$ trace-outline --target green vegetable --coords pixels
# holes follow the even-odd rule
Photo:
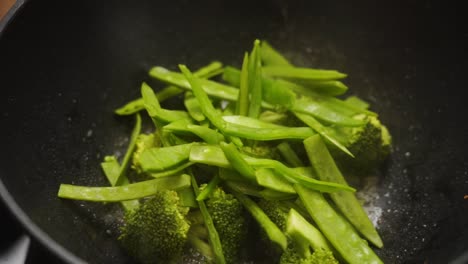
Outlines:
[[[349,222],[348,222],[331,207],[321,193],[308,189],[296,184],[294,186],[303,204],[314,221],[333,247],[338,251],[341,257],[351,264],[358,263],[383,263],[363,239],[359,237],[358,233],[353,228]]]
[[[287,246],[287,239],[278,226],[274,224],[257,204],[245,195],[239,192],[232,192],[235,196],[244,206],[265,232],[270,240],[278,245],[281,249],[285,250]]]
[[[202,200],[197,200],[198,204],[205,223],[206,229],[207,227],[209,241],[213,251],[215,262],[221,264],[225,264],[226,262],[223,251],[222,246],[218,232],[214,225],[213,220],[208,210],[204,201]],[[200,191],[193,173],[191,179],[195,195],[199,196]]]
[[[367,175],[381,164],[390,152],[391,136],[365,101],[357,97],[342,96],[349,88],[340,80],[347,75],[337,71],[296,67],[268,43],[255,40],[252,50],[244,54],[241,70],[231,67],[222,68],[221,63],[215,62],[193,73],[184,65],[179,65],[180,73],[157,66],[149,70],[150,77],[170,85],[156,93],[144,81],[141,86],[141,98],[130,102],[115,111],[119,115],[128,115],[144,109],[150,119],[143,119],[138,115],[121,165],[114,156],[106,156],[101,166],[111,187],[61,185],[58,194],[60,198],[106,203],[120,202],[125,215],[122,224],[120,240],[124,249],[142,263],[175,263],[188,260],[195,256],[200,263],[252,263],[256,258],[269,263],[336,264],[338,259],[351,263],[382,263],[363,238],[381,248],[383,242],[354,195],[355,189],[349,185],[341,172]],[[184,92],[180,105],[182,109],[162,107],[160,102]],[[215,80],[206,79],[221,73],[222,77]]]
[[[207,208],[213,220],[214,225],[219,235],[223,250],[224,255],[226,259],[226,263],[230,263],[235,264],[239,263],[242,256],[243,247],[245,244],[248,237],[248,227],[249,221],[246,216],[246,212],[243,206],[232,194],[226,193],[223,189],[218,187],[212,193],[206,203]]]
[[[186,217],[190,208],[181,206],[177,192],[166,190],[157,192],[156,191],[155,195],[141,205],[136,211],[125,214],[125,224],[122,228],[122,233],[119,239],[124,248],[133,256],[143,263],[154,263],[158,262],[167,263],[173,260],[181,254],[188,238],[188,232],[190,227],[190,223]]]
[[[281,66],[267,66],[263,68],[263,72],[267,75],[275,77],[290,78],[304,79],[308,80],[323,81],[333,80],[345,78],[348,75],[332,70],[321,70],[308,68],[304,68]]]
[[[138,98],[115,110],[115,113],[119,115],[130,115],[145,109],[144,102],[143,98]],[[217,75],[222,72],[222,63],[215,61],[204,67],[200,69],[194,73],[197,77],[205,78],[209,78],[213,76]],[[164,88],[160,91],[155,94],[159,102],[162,102],[169,98],[176,96],[183,92],[183,90],[175,86],[169,86]]]
[[[100,202],[113,202],[131,200],[145,197],[153,195],[159,191],[165,189],[178,190],[190,186],[190,178],[186,175],[182,175],[180,176],[166,177],[129,184],[124,186],[108,187],[96,187],[80,186],[65,184],[61,184],[58,193],[58,197],[63,198],[78,200]]]
[[[329,194],[333,201],[343,214],[354,226],[361,233],[370,241],[380,249],[383,245],[382,241],[363,208],[353,193],[340,191]],[[346,181],[334,162],[334,161],[327,148],[319,136],[312,136],[304,141],[305,148],[310,161],[319,179],[342,184],[347,185]]]
[[[358,175],[369,175],[371,171],[379,167],[391,152],[391,143],[392,139],[388,129],[377,119],[379,118],[372,116],[358,115],[353,118],[365,121],[365,125],[360,127],[330,127],[330,133],[334,135],[334,137],[351,151],[355,157],[354,159],[347,157],[331,146],[330,150],[336,162],[343,171]]]

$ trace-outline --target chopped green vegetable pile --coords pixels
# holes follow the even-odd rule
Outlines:
[[[342,81],[347,75],[337,71],[296,67],[265,41],[256,40],[250,53],[244,53],[241,69],[215,62],[193,72],[186,65],[179,65],[180,72],[157,66],[149,70],[149,76],[168,85],[156,92],[146,83],[141,84],[141,98],[131,101],[114,112],[119,116],[135,116],[135,125],[126,154],[119,163],[116,156],[107,156],[102,163],[102,169],[109,182],[108,186],[93,187],[62,184],[57,195],[62,198],[98,202],[120,202],[125,213],[125,220],[118,239],[129,254],[141,263],[181,263],[185,257],[195,257],[202,263],[242,263],[248,261],[285,264],[294,263],[383,263],[372,249],[384,247],[381,238],[355,195],[356,189],[347,183],[347,174],[367,176],[374,170],[379,168],[391,151],[391,135],[365,101],[355,96],[346,96],[348,88]],[[171,97],[182,98],[185,109],[165,109],[160,103]],[[154,125],[154,130],[147,134],[142,132],[142,114],[147,114]]]

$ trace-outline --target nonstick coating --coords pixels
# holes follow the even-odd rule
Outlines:
[[[467,53],[466,28],[456,7],[433,1],[256,1],[27,1],[5,28],[0,37],[0,110],[2,150],[0,156],[1,195],[30,232],[66,261],[82,260],[93,263],[122,263],[130,261],[115,243],[117,206],[59,200],[56,195],[60,183],[100,186],[107,184],[98,166],[104,155],[124,152],[133,120],[114,116],[112,110],[139,95],[139,83],[148,79],[147,70],[155,64],[175,69],[178,63],[184,63],[194,69],[216,59],[239,67],[243,52],[250,49],[254,38],[266,39],[297,65],[336,69],[350,74],[346,80],[351,93],[368,100],[394,136],[394,152],[382,172],[375,190],[368,192],[373,198],[374,215],[381,215],[377,225],[386,247],[376,252],[388,263],[445,263],[458,258],[459,264],[468,246],[468,201],[463,198],[468,192],[466,100],[462,95],[466,86]],[[155,89],[163,86],[153,81]]]

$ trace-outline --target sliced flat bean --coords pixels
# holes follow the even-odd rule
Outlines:
[[[266,168],[260,168],[255,171],[255,176],[258,183],[260,185],[270,189],[273,190],[283,193],[295,194],[296,193],[291,183],[289,182],[276,172],[274,170]]]
[[[344,115],[329,108],[310,98],[306,97],[301,97],[295,101],[295,103],[291,110],[302,113],[310,114],[319,119],[328,123],[341,125],[344,126],[361,126],[365,124],[365,122],[361,120],[357,120],[351,117]]]
[[[304,166],[303,162],[302,161],[297,155],[295,151],[291,148],[290,144],[286,141],[280,143],[277,147],[280,152],[281,155],[290,166],[295,167],[299,167]]]
[[[159,121],[166,122],[166,123],[182,119],[188,119],[190,118],[187,112],[183,111],[173,110],[169,110],[161,108],[158,100],[151,87],[144,82],[141,87],[142,99],[143,97],[145,107],[150,117]]]
[[[212,219],[206,205],[203,200],[198,200],[198,205],[201,213],[203,217],[204,223],[208,231],[208,236],[211,246],[213,250],[214,256],[216,263],[220,264],[224,264],[226,263],[223,252],[222,245],[220,241],[219,235],[215,227]],[[200,191],[194,175],[193,174],[191,177],[192,186],[195,194],[198,198]]]
[[[120,165],[117,160],[115,156],[106,156],[104,160],[105,161],[101,163],[101,168],[102,168],[111,185],[111,186],[115,186],[116,180],[119,177],[121,169]],[[131,211],[139,207],[139,201],[137,200],[129,200],[127,201],[122,201],[121,203],[123,207],[126,211]],[[125,176],[121,178],[120,183],[121,181],[121,186],[130,184],[129,179]]]
[[[261,46],[261,56],[262,60],[266,66],[286,66],[293,67],[293,65],[279,52],[272,47],[268,42],[264,41],[262,41]]]
[[[220,142],[220,146],[225,156],[229,162],[231,167],[232,167],[242,175],[242,176],[251,181],[255,181],[256,177],[256,174],[254,169],[247,163],[238,150],[236,146],[232,143],[229,144],[225,142]]]
[[[294,187],[306,209],[321,231],[345,261],[351,264],[358,264],[367,263],[374,264],[383,263],[370,247],[368,245],[366,241],[360,237],[349,222],[347,221],[331,207],[321,193],[317,192],[296,184]]]
[[[158,191],[168,189],[177,190],[189,187],[191,183],[190,176],[186,175],[182,175],[180,176],[176,176],[150,180],[131,184],[123,186],[109,187],[96,187],[80,186],[65,184],[61,184],[58,193],[58,197],[62,198],[87,201],[100,202],[116,202],[137,199],[153,195]]]
[[[239,82],[239,92],[238,99],[236,107],[236,113],[239,115],[243,116],[247,116],[248,115],[249,103],[249,71],[248,73],[249,58],[247,53],[245,53],[241,70]]]
[[[275,243],[279,246],[284,250],[286,250],[287,244],[287,238],[279,228],[279,227],[274,224],[257,204],[253,201],[247,196],[239,192],[232,192],[235,196],[244,206],[250,213],[252,216],[259,224],[266,233],[268,237],[271,241]]]
[[[190,84],[194,95],[197,99],[199,103],[200,108],[202,112],[210,121],[213,125],[222,131],[224,130],[225,124],[224,120],[222,119],[221,115],[214,107],[209,98],[207,94],[203,89],[200,83],[201,80],[193,76],[189,69],[184,65],[179,65],[179,67]]]
[[[353,193],[349,192],[338,191],[334,193],[330,193],[330,196],[334,202],[343,214],[355,227],[362,235],[379,248],[383,246],[382,240],[373,225],[365,211]],[[347,182],[337,167],[326,146],[319,136],[314,136],[304,140],[304,145],[311,164],[320,180],[338,183],[340,184],[347,185]]]
[[[249,103],[250,101],[248,112],[249,117],[257,118],[261,112],[262,102],[262,71],[260,49],[260,40],[255,40],[253,49],[250,56],[249,63],[248,72],[249,94]]]
[[[331,134],[328,131],[321,123],[316,120],[313,116],[301,113],[295,112],[294,113],[296,117],[297,117],[306,124],[331,143],[348,155],[354,158],[354,155]]]
[[[189,143],[187,144],[182,144],[168,147],[158,148],[153,148],[147,149],[142,152],[140,156],[140,164],[143,171],[151,173],[152,172],[160,172],[174,167],[187,161],[188,161],[191,148],[195,143]]]
[[[292,67],[282,66],[267,66],[263,68],[264,74],[275,77],[289,78],[293,78],[311,80],[321,81],[334,80],[345,78],[347,75],[334,70],[326,70],[307,68]]]

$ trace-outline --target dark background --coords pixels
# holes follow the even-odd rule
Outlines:
[[[28,2],[0,37],[0,111],[2,147],[0,177],[16,201],[34,223],[56,241],[85,260],[98,262],[126,260],[114,242],[115,228],[112,215],[116,213],[114,207],[59,200],[55,196],[59,183],[102,185],[106,183],[98,168],[101,156],[125,149],[125,140],[131,128],[131,120],[112,116],[112,109],[137,96],[139,84],[147,78],[147,70],[155,64],[175,69],[177,63],[185,63],[191,68],[199,67],[214,59],[239,66],[242,52],[251,48],[253,38],[267,39],[297,65],[337,69],[350,75],[346,80],[351,91],[369,101],[394,136],[395,149],[378,185],[378,205],[384,211],[378,228],[386,245],[378,254],[389,263],[445,263],[463,253],[468,247],[468,207],[464,195],[468,193],[466,98],[467,42],[468,30],[462,8],[448,1],[358,1],[250,1],[208,1],[204,2],[184,1],[113,1],[111,6],[108,2],[82,1],[75,3],[33,0]],[[29,231],[55,247],[37,228],[29,226]],[[12,224],[7,233],[19,233],[19,227]],[[152,82],[154,88],[161,88],[159,84]]]

